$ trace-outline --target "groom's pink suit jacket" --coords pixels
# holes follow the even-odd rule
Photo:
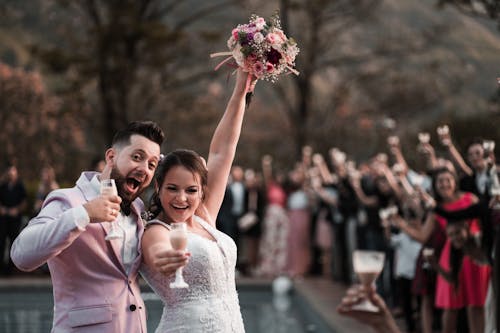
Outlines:
[[[48,196],[39,215],[31,220],[29,224],[14,242],[11,252],[11,257],[18,268],[25,271],[32,271],[47,261],[50,271],[53,285],[54,303],[54,315],[52,332],[118,333],[127,332],[133,333],[146,332],[146,319],[144,302],[141,297],[137,277],[141,256],[140,251],[127,276],[122,264],[120,246],[122,239],[105,241],[106,232],[110,227],[110,223],[91,223],[84,229],[75,226],[74,209],[83,209],[81,205],[98,195],[90,182],[95,173],[83,172],[73,188],[56,190]],[[139,241],[143,233],[143,227],[140,215],[144,204],[138,198],[132,205],[132,212],[137,218]]]

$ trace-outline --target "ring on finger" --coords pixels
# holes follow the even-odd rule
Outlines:
[[[116,210],[114,209],[112,209],[111,212],[112,215],[115,215],[116,214]]]

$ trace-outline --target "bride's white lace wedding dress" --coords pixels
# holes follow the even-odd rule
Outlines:
[[[171,289],[169,285],[175,277],[167,277],[143,264],[141,268],[142,275],[164,304],[163,314],[155,333],[192,333],[196,332],[211,333],[245,332],[235,285],[236,246],[233,240],[225,234],[217,230],[199,217],[195,217],[195,223],[198,223],[211,234],[215,241],[194,233],[188,232],[188,250],[191,254],[188,264],[183,269],[184,280],[190,285],[188,289]],[[153,220],[147,224],[159,224],[169,229],[169,225],[157,220]]]

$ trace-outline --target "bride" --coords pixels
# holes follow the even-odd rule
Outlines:
[[[207,164],[196,152],[185,150],[175,150],[164,157],[157,168],[155,178],[155,192],[153,196],[150,211],[155,219],[148,223],[142,240],[143,264],[141,270],[142,275],[162,300],[164,305],[163,314],[156,332],[245,332],[235,285],[236,245],[230,237],[216,229],[216,218],[224,196],[226,185],[240,134],[245,110],[245,96],[248,91],[253,91],[256,80],[247,83],[247,74],[238,68],[234,89],[224,114],[215,131],[211,142]],[[188,246],[190,253],[173,250],[168,239],[171,229],[170,223],[186,221],[188,234]],[[180,265],[184,265],[183,275],[190,288],[174,289],[168,286],[173,280],[172,274]]]

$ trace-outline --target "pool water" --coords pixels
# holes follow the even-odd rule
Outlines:
[[[307,304],[296,295],[288,295],[274,296],[269,288],[246,286],[238,290],[241,308],[246,332],[251,333],[263,332],[270,333],[296,333],[309,332],[328,333],[332,332],[325,324],[318,315],[311,311]],[[51,331],[53,304],[52,293],[49,288],[29,288],[31,289],[0,290],[0,333],[46,333]],[[148,319],[147,317],[148,332],[154,332],[162,313],[162,303],[155,294],[146,288],[142,295],[146,304]]]

